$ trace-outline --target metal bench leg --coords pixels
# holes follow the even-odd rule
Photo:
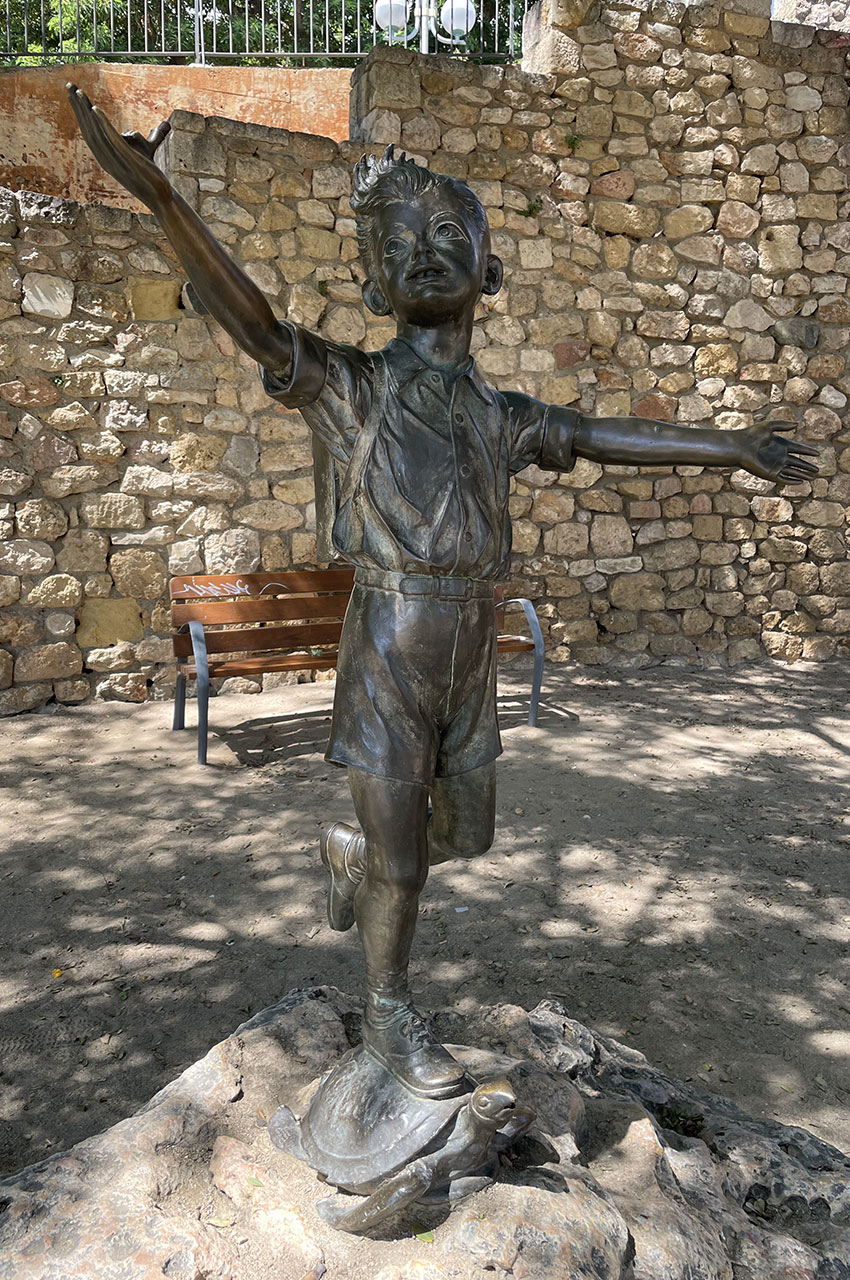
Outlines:
[[[537,615],[533,604],[528,598],[514,598],[504,602],[506,604],[519,604],[522,608],[531,633],[534,644],[534,663],[528,725],[536,728],[537,722],[539,699],[542,682],[544,655],[544,639]]]
[[[538,634],[534,638],[535,642],[534,661],[531,698],[528,723],[532,727],[536,727],[543,672],[544,651],[542,635],[538,625]]]
[[[202,673],[199,669],[197,681],[198,720],[197,760],[200,765],[206,765],[207,760],[208,719],[209,699],[209,677],[208,672]]]
[[[202,625],[198,622],[190,622],[189,626],[197,674],[198,730],[198,753],[197,757],[199,765],[207,765],[208,714],[210,682],[207,650]]]
[[[185,710],[186,688],[186,678],[184,674],[178,672],[175,694],[173,721],[172,727],[173,731],[182,730],[185,728]]]

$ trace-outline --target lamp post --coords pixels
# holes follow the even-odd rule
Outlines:
[[[376,25],[387,34],[388,43],[407,44],[418,35],[420,52],[427,54],[431,51],[431,41],[458,47],[465,46],[467,36],[476,21],[476,10],[472,0],[445,0],[438,14],[435,0],[414,0],[413,27],[408,31],[408,0],[375,0],[374,15]],[[448,34],[444,36],[438,28],[438,15],[441,26]]]

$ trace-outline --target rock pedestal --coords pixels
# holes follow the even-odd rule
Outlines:
[[[750,1117],[724,1098],[700,1093],[654,1070],[643,1056],[611,1039],[596,1036],[549,1000],[529,1012],[508,1004],[482,1010],[473,1024],[448,1014],[436,1018],[442,1040],[476,1045],[469,1062],[512,1059],[512,1081],[539,1118],[517,1153],[503,1158],[499,1182],[454,1208],[412,1206],[359,1239],[332,1230],[315,1211],[329,1190],[303,1165],[273,1148],[267,1124],[280,1102],[292,1101],[359,1039],[359,1008],[332,987],[297,991],[243,1025],[128,1119],[74,1148],[0,1182],[0,1280],[318,1280],[322,1275],[389,1280],[491,1280],[495,1273],[523,1280],[561,1280],[578,1276],[633,1280],[850,1280],[850,1159],[804,1130]]]

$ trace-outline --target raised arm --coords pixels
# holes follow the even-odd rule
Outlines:
[[[67,85],[69,99],[85,141],[102,167],[151,210],[175,251],[201,302],[241,348],[272,373],[287,369],[293,352],[290,335],[278,322],[262,292],[234,262],[185,200],[176,192],[152,158],[171,128],[163,122],[146,139],[138,132],[119,134],[99,108],[93,106],[87,96],[73,84]]]
[[[811,479],[817,472],[817,466],[804,455],[817,455],[818,450],[809,444],[786,439],[779,433],[793,430],[793,422],[779,420],[759,422],[745,429],[728,431],[706,428],[679,426],[642,418],[594,418],[581,415],[576,427],[574,448],[577,455],[599,462],[641,465],[685,464],[743,468],[767,480],[791,483]]]

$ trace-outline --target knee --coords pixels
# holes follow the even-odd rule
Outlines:
[[[366,878],[370,889],[401,901],[420,894],[426,882],[428,871],[427,861],[424,857],[418,858],[411,857],[402,859],[389,856],[377,856],[377,850],[370,850],[367,844],[367,865]]]
[[[486,853],[491,848],[494,837],[494,828],[481,830],[477,829],[455,832],[448,838],[440,838],[434,833],[429,836],[429,859],[432,866],[453,859],[474,859]]]

